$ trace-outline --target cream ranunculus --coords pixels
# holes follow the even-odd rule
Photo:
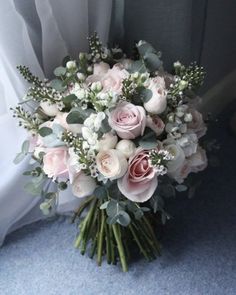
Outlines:
[[[56,104],[52,104],[47,101],[41,101],[40,104],[40,106],[45,114],[51,117],[53,117],[57,115],[59,111],[59,110]]]
[[[91,195],[94,191],[97,185],[95,179],[90,176],[89,176],[82,172],[80,172],[74,179],[72,185],[72,192],[76,197],[80,198],[85,197]]]
[[[118,137],[110,132],[106,133],[105,133],[99,141],[98,143],[98,147],[99,151],[105,151],[110,149],[114,149],[117,143],[118,139]]]
[[[120,140],[116,146],[116,149],[123,153],[124,155],[127,159],[131,157],[135,152],[136,148],[135,144],[130,140],[123,139],[125,140]]]
[[[121,177],[126,173],[128,166],[127,160],[126,159],[124,155],[119,151],[114,149],[112,149],[105,151],[101,151],[97,154],[96,159],[97,167],[100,173],[106,178],[113,179],[111,180],[117,179]]]
[[[160,114],[164,112],[166,108],[167,104],[166,95],[167,97],[167,91],[166,91],[164,79],[161,77],[158,77],[151,79],[148,88],[149,89],[152,91],[152,96],[148,101],[144,103],[144,108],[145,108],[147,112],[154,114]]]

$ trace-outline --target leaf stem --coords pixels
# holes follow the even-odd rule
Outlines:
[[[102,256],[103,244],[104,232],[105,222],[105,218],[104,211],[99,209],[101,211],[100,215],[101,213],[101,224],[98,238],[98,242],[97,257],[97,262],[98,266],[101,266],[102,262]]]
[[[121,238],[120,230],[120,226],[117,224],[113,224],[112,227],[114,235],[117,245],[120,259],[122,268],[123,271],[126,272],[128,271],[128,268],[125,253]]]

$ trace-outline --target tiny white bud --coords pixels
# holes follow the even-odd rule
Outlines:
[[[76,62],[74,61],[68,61],[66,64],[66,68],[70,70],[71,69],[75,69],[76,67]]]
[[[77,76],[80,81],[84,81],[85,79],[85,75],[82,73],[78,72],[77,75]]]
[[[91,88],[92,91],[99,92],[102,90],[102,86],[101,82],[97,81],[99,82],[96,82],[92,83]]]

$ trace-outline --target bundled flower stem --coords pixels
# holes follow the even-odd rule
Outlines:
[[[91,249],[90,254],[90,258],[93,258],[96,252],[98,266],[101,266],[103,257],[106,256],[107,262],[109,264],[116,264],[117,260],[119,259],[124,272],[128,271],[128,261],[130,257],[130,249],[133,250],[133,246],[135,243],[136,247],[148,262],[160,255],[160,245],[157,239],[152,226],[148,219],[148,217],[144,216],[139,220],[132,219],[131,223],[127,227],[123,227],[117,223],[110,225],[106,222],[107,216],[105,210],[100,210],[101,202],[93,196],[82,203],[74,216],[73,221],[77,218],[81,218],[82,212],[87,209],[87,213],[85,217],[81,219],[79,227],[79,233],[75,241],[75,247],[80,249],[82,255],[84,255],[89,245]],[[130,236],[132,236],[132,240],[130,241]]]

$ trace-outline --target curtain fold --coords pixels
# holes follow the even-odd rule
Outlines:
[[[17,103],[24,94],[28,85],[23,81],[16,69],[16,65],[22,64],[30,67],[33,73],[42,78],[50,78],[54,68],[60,64],[64,56],[69,55],[77,59],[79,51],[84,51],[88,49],[87,38],[89,32],[97,31],[104,42],[107,42],[110,24],[112,1],[108,0],[97,1],[93,0],[71,0],[67,1],[61,0],[9,0],[0,2],[0,119],[0,135],[2,144],[0,146],[0,167],[1,171],[0,192],[0,246],[8,232],[23,225],[42,218],[41,213],[37,207],[40,197],[32,197],[23,190],[24,183],[28,180],[21,173],[27,169],[28,163],[27,159],[22,163],[16,166],[12,162],[26,136],[25,132],[17,126],[17,121],[13,119],[9,108]],[[72,197],[71,192],[64,192],[61,196],[59,202],[59,212],[63,213],[73,209],[77,205],[79,200]]]

